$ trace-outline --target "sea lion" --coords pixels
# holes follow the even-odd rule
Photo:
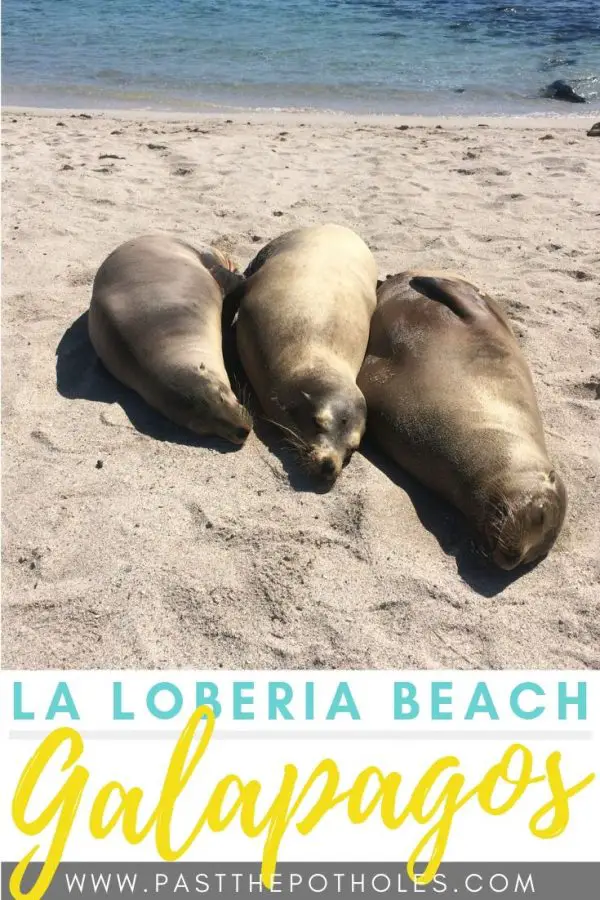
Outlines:
[[[574,103],[587,103],[586,99],[582,96],[576,93],[572,86],[560,78],[543,89],[542,96],[546,98],[564,101]]]
[[[357,381],[368,403],[368,429],[382,446],[402,467],[457,506],[474,524],[485,548],[498,566],[508,570],[540,558],[550,550],[563,524],[567,500],[564,484],[549,460],[531,374],[505,315],[489,296],[455,275],[405,271],[390,278],[380,285],[367,353]]]
[[[359,445],[365,429],[366,403],[356,384],[356,378],[366,350],[371,316],[376,304],[377,266],[371,251],[359,236],[345,226],[327,224],[294,230],[280,236],[262,249],[246,270],[237,323],[237,344],[243,366],[267,416],[285,432],[300,452],[308,468],[332,484]]]
[[[222,346],[223,295],[243,279],[228,260],[214,248],[202,252],[177,239],[161,235],[149,235],[130,240],[113,251],[100,267],[94,281],[88,320],[89,335],[93,346],[104,365],[113,376],[142,396],[148,404],[176,423],[202,435],[215,434],[237,444],[244,442],[252,428],[251,418],[232,391],[224,364]]]

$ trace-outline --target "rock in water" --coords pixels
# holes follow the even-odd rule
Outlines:
[[[596,136],[600,137],[600,122],[596,122],[590,129],[587,133],[587,136]]]
[[[568,83],[563,80],[556,80],[545,88],[542,93],[543,97],[574,103],[583,103],[587,102],[584,97],[576,93],[572,87]]]

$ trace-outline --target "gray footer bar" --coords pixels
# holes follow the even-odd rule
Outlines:
[[[244,863],[61,863],[44,900],[90,900],[100,898],[133,898],[137,900],[144,898],[201,897],[240,900],[272,895],[305,900],[317,898],[393,898],[444,897],[448,900],[492,900],[499,897],[531,897],[537,900],[596,900],[600,895],[600,863],[447,863],[441,867],[434,881],[427,886],[414,884],[407,875],[404,863],[303,863],[279,864],[272,892],[260,883],[260,865]],[[1,863],[2,899],[11,898],[9,884],[15,863]],[[41,863],[29,865],[21,888],[26,893],[39,876]]]

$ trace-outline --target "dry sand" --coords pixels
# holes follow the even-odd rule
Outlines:
[[[474,121],[432,121],[287,114],[197,117],[5,111],[4,120],[3,444],[4,561],[2,642],[4,667],[332,667],[567,668],[600,666],[600,139],[585,137],[588,120]],[[176,430],[100,371],[87,340],[84,319],[94,272],[110,250],[128,237],[159,230],[218,245],[245,266],[263,243],[291,227],[328,221],[356,228],[375,252],[382,276],[412,266],[450,267],[471,278],[504,304],[533,369],[551,449],[570,491],[570,505],[565,530],[552,554],[533,570],[515,577],[491,570],[472,552],[471,536],[461,517],[375,453],[357,454],[330,494],[316,493],[272,431],[262,425],[239,452]]]

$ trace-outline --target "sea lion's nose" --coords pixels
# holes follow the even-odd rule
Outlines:
[[[249,426],[240,426],[234,430],[234,434],[237,440],[242,443],[246,440],[249,435],[251,430]]]
[[[506,571],[511,571],[517,567],[522,562],[523,558],[521,552],[503,552],[495,554],[493,558],[497,565]]]
[[[320,466],[320,470],[321,474],[325,477],[331,477],[336,474],[336,466],[334,461],[330,458],[326,458],[321,462]]]

